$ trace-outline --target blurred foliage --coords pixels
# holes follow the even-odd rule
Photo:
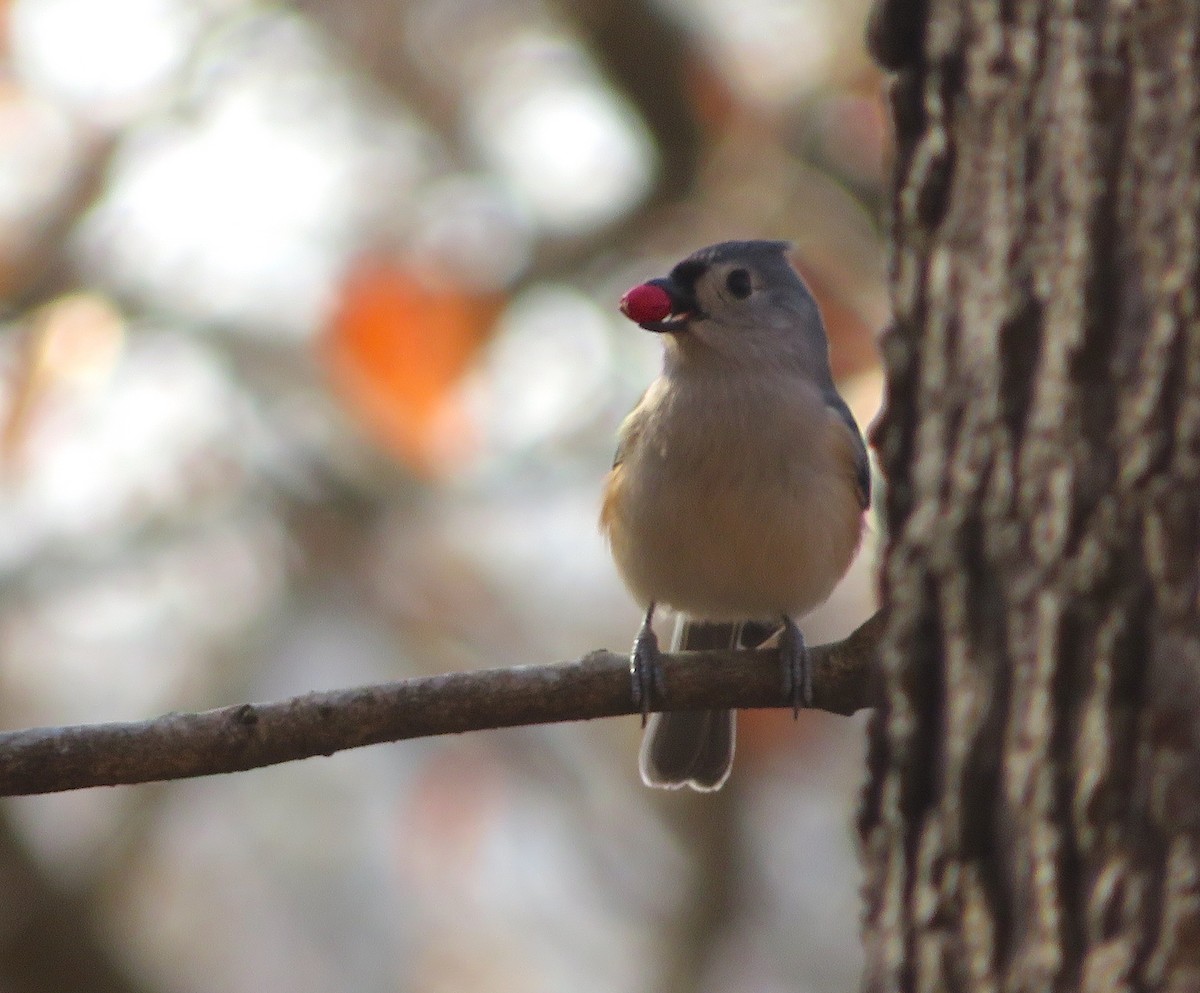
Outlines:
[[[786,237],[823,306],[843,387],[864,422],[879,402],[872,331],[885,321],[880,179],[887,141],[878,80],[859,42],[866,0],[301,0],[6,0],[0,8],[0,707],[7,727],[127,718],[460,667],[554,660],[629,641],[637,621],[594,526],[616,423],[654,373],[658,344],[615,314],[620,293],[703,244],[734,237]],[[717,796],[655,795],[635,780],[636,721],[519,730],[385,748],[213,781],[12,801],[0,808],[0,870],[8,897],[0,923],[0,990],[179,990],[824,990],[853,983],[857,968],[857,879],[849,823],[862,746],[855,722],[746,714],[733,782]],[[818,641],[847,632],[871,608],[870,551],[806,631]]]

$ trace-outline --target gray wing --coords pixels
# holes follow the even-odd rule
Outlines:
[[[623,461],[627,445],[623,439],[619,441],[615,450],[611,467],[613,469],[617,468]]]
[[[869,509],[871,499],[871,476],[869,459],[865,443],[858,425],[848,406],[836,389],[831,389],[825,396],[827,405],[836,413],[850,429],[855,445],[855,465],[860,501],[863,510]]]

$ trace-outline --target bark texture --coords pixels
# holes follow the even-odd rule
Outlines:
[[[1200,990],[1200,183],[1200,4],[1193,0],[884,0],[874,11],[870,35],[878,59],[895,72],[890,91],[897,135],[892,286],[897,317],[884,342],[891,404],[874,437],[889,483],[886,510],[891,538],[882,579],[890,616],[881,651],[887,703],[876,715],[862,829],[867,869],[867,990]]]

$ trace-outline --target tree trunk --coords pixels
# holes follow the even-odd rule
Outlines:
[[[896,324],[883,341],[891,401],[874,437],[888,482],[883,594],[890,613],[883,652],[888,704],[876,717],[862,823],[867,868],[867,990],[1200,990],[1200,317],[1200,1],[1177,0],[881,0],[871,23],[876,56],[896,73],[891,91],[897,136],[892,277]]]

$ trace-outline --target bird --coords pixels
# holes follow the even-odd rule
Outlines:
[[[776,630],[794,711],[813,702],[811,672],[798,620],[825,600],[846,572],[860,545],[871,497],[870,463],[860,428],[832,380],[826,331],[814,296],[788,260],[789,242],[745,239],[709,245],[684,258],[666,275],[631,288],[619,306],[626,318],[663,338],[663,368],[619,427],[616,454],[603,486],[600,523],[621,579],[645,613],[630,656],[633,698],[642,711],[644,730],[638,765],[647,786],[713,791],[730,776],[735,745],[735,714],[729,710],[673,711],[649,715],[652,694],[663,691],[654,616],[659,606],[672,608],[678,617],[673,649],[752,647]]]

